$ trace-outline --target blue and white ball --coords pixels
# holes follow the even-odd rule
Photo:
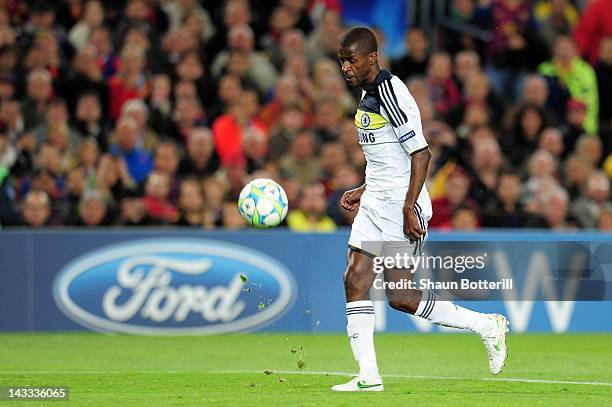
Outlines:
[[[242,190],[239,196],[238,203],[238,207],[242,216],[251,226],[259,228],[267,228],[276,226],[282,222],[286,216],[288,211],[288,201],[286,193],[278,183],[270,179],[261,178],[249,182]]]

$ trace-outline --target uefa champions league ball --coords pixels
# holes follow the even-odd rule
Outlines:
[[[285,192],[281,186],[276,182],[270,179],[261,178],[249,182],[242,190],[239,196],[238,203],[238,207],[242,216],[251,226],[259,228],[267,228],[276,226],[282,222],[286,216],[288,211],[288,200]]]

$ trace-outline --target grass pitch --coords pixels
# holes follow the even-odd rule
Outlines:
[[[486,353],[477,335],[435,334],[376,335],[375,343],[386,392],[346,394],[330,392],[330,386],[349,380],[345,372],[354,372],[356,367],[345,335],[250,334],[203,337],[144,337],[88,333],[42,334],[0,334],[0,386],[69,386],[70,404],[104,406],[167,406],[172,405],[267,406],[331,405],[335,406],[380,405],[612,405],[612,335],[510,335],[508,340],[510,355],[505,371],[495,378],[489,374]],[[58,406],[64,403],[55,401],[33,404]],[[20,405],[20,402],[4,402],[8,405]]]

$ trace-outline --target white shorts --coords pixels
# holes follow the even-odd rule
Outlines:
[[[352,226],[348,244],[351,249],[362,252],[373,257],[381,255],[382,243],[397,242],[411,242],[410,238],[404,235],[403,228],[403,209],[404,201],[387,199],[383,194],[366,193],[365,191],[361,198],[359,209]],[[418,200],[415,211],[423,229],[427,230],[427,223],[432,217],[431,204],[429,200]],[[414,242],[415,245],[421,245],[427,237],[427,233],[420,242]]]

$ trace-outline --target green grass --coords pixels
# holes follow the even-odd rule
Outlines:
[[[307,372],[354,372],[356,368],[345,335],[252,334],[205,337],[143,337],[86,333],[64,334],[0,334],[0,386],[69,386],[71,405],[143,406],[192,405],[288,406],[309,405],[385,405],[611,405],[612,386],[501,381],[485,381],[481,378],[490,378],[485,351],[479,339],[472,335],[450,334],[376,335],[378,359],[385,386],[385,393],[336,394],[329,391],[332,385],[346,381],[347,377],[330,374],[307,374]],[[498,378],[511,378],[612,383],[612,335],[511,335],[508,340],[510,353],[506,369]],[[36,402],[36,406],[65,404],[60,402]],[[297,369],[300,359],[304,364],[302,373]],[[14,402],[0,404],[20,405]]]

